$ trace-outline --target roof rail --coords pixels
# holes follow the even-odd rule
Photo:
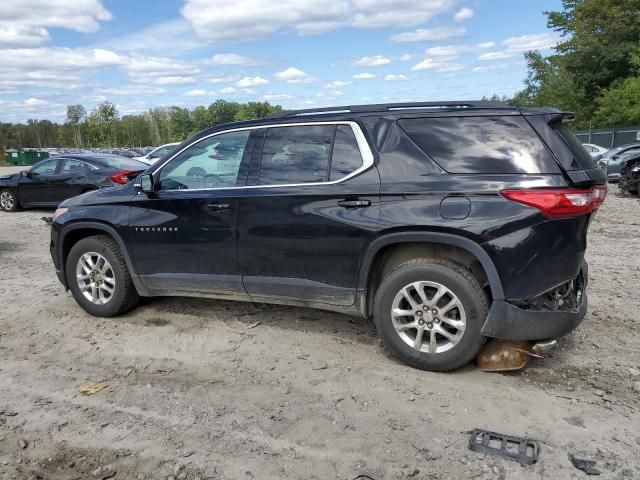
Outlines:
[[[277,118],[295,116],[301,116],[317,114],[360,113],[402,110],[434,109],[444,109],[448,110],[463,109],[507,109],[514,108],[505,103],[493,101],[451,101],[429,102],[418,102],[362,105],[340,106],[318,108],[310,109],[285,111],[271,115],[265,118]]]

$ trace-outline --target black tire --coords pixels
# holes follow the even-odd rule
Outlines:
[[[10,212],[15,212],[20,210],[20,205],[17,196],[13,190],[7,188],[0,190],[0,200],[3,197],[10,196],[9,201],[10,199],[12,206],[8,208],[5,201],[0,202],[0,207],[3,211]]]
[[[481,329],[488,312],[488,300],[478,281],[470,271],[450,260],[438,258],[420,258],[403,263],[390,272],[382,281],[375,295],[374,308],[374,318],[377,329],[384,343],[396,357],[405,363],[419,369],[435,371],[449,371],[463,366],[473,359],[485,343],[486,338],[481,335]],[[433,353],[422,352],[405,343],[394,327],[391,312],[394,299],[404,287],[418,281],[436,282],[450,290],[460,301],[466,315],[466,328],[456,344],[446,351]],[[433,334],[437,338],[446,341],[445,337]],[[440,322],[436,315],[435,321]],[[441,326],[447,326],[443,321]]]
[[[89,314],[100,317],[113,317],[126,312],[133,308],[139,303],[140,299],[130,275],[124,258],[116,242],[110,237],[106,235],[99,235],[85,238],[77,242],[71,249],[66,262],[66,276],[69,288],[76,302]],[[76,268],[81,256],[89,252],[95,252],[103,256],[110,264],[115,282],[113,294],[105,304],[97,304],[86,298],[81,291],[76,278]]]

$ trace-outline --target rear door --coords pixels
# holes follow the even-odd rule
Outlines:
[[[238,250],[240,268],[247,293],[256,299],[282,298],[305,302],[335,305],[352,305],[355,301],[359,264],[366,245],[373,239],[378,220],[379,198],[379,177],[373,165],[372,154],[357,123],[340,122],[268,127],[260,131],[251,164],[249,186],[238,201]]]
[[[244,130],[212,135],[199,140],[184,150],[153,174],[157,191],[151,194],[139,193],[133,201],[130,216],[129,240],[140,279],[148,288],[161,292],[198,292],[234,296],[245,295],[237,263],[236,232],[237,198],[246,181],[246,169],[241,170],[241,165],[249,161],[251,152],[250,131]]]
[[[18,194],[23,205],[53,205],[58,203],[55,199],[55,194],[51,187],[57,171],[58,163],[58,159],[49,159],[35,165],[29,170],[29,174],[20,178],[18,186]]]
[[[86,187],[86,179],[88,171],[88,167],[86,163],[78,159],[68,158],[61,160],[58,172],[51,182],[52,195],[57,202],[79,195],[83,192]]]

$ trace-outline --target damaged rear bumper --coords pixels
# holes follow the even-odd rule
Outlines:
[[[571,294],[574,298],[576,305],[570,310],[555,309],[557,310],[524,308],[502,300],[497,300],[493,302],[486,320],[482,329],[482,334],[489,337],[512,340],[538,340],[559,338],[567,334],[576,328],[585,317],[588,303],[586,290],[588,273],[586,261],[575,281],[575,289]]]

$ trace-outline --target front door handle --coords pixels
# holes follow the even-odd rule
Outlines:
[[[354,209],[366,207],[370,206],[371,204],[370,200],[342,200],[338,202],[339,207],[340,206],[349,209]]]
[[[211,203],[206,205],[209,210],[216,211],[221,211],[230,209],[230,204],[228,203]]]

